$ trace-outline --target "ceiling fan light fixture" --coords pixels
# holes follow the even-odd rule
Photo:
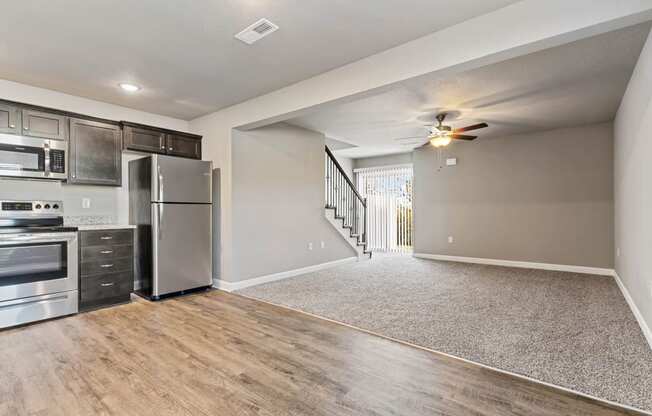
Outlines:
[[[450,136],[438,136],[430,139],[430,144],[436,148],[443,147],[447,146],[451,141],[452,140]]]

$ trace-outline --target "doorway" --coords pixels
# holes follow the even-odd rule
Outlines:
[[[413,168],[411,164],[392,166],[356,169],[357,187],[361,194],[367,201],[367,249],[376,252],[399,253],[411,253],[413,242],[413,212],[412,208],[413,192]]]

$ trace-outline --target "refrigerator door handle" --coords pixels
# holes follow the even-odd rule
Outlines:
[[[162,241],[163,232],[162,225],[163,205],[164,204],[157,204],[158,210],[157,217],[158,231],[157,229],[158,239]]]
[[[157,164],[158,186],[158,196],[157,200],[159,201],[163,201],[163,176],[161,172],[161,169],[160,164]]]

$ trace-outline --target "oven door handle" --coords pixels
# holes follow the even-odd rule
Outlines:
[[[74,235],[61,235],[65,233],[39,233],[35,234],[25,234],[8,236],[6,235],[0,235],[0,245],[6,245],[18,243],[31,242],[70,242],[75,241],[77,238],[76,232]]]

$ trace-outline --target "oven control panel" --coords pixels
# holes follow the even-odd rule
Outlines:
[[[42,214],[49,215],[63,215],[63,202],[61,201],[44,200],[24,201],[2,200],[0,203],[0,215],[5,216],[36,215]]]

